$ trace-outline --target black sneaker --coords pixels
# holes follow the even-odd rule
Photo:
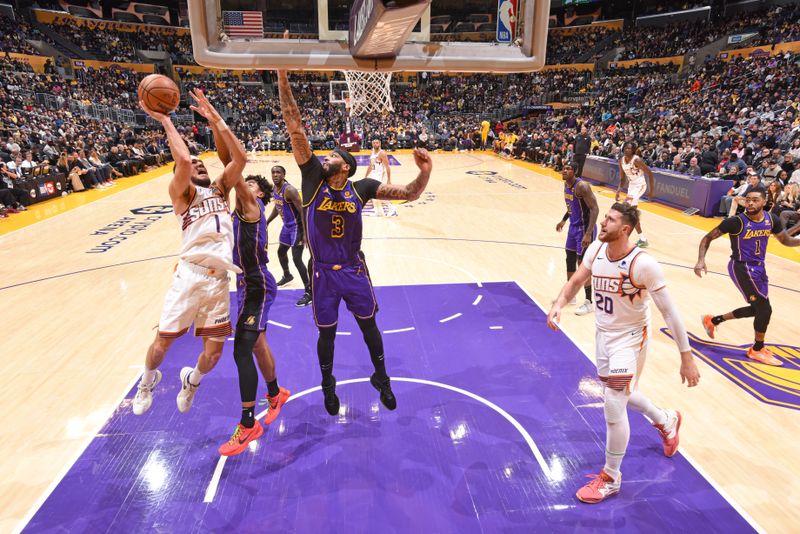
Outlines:
[[[388,376],[383,380],[379,379],[375,373],[370,378],[370,382],[373,387],[380,392],[380,401],[388,410],[395,410],[397,405],[395,396],[391,389],[390,383],[390,379]]]
[[[323,385],[322,389],[324,396],[324,405],[329,415],[334,416],[338,415],[340,407],[340,401],[335,391],[336,383],[336,379],[332,375],[332,384],[328,386]]]
[[[312,302],[312,298],[311,293],[310,291],[306,291],[302,297],[295,303],[296,307],[304,307],[310,305]]]
[[[289,274],[287,276],[286,274],[277,282],[276,286],[280,287],[290,282],[294,279],[293,275]]]

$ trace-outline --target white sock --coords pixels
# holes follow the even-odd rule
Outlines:
[[[604,471],[616,481],[620,479],[620,467],[626,451],[630,435],[630,429],[627,414],[622,420],[616,423],[607,423],[607,433],[605,461]]]
[[[190,374],[188,380],[191,385],[198,386],[205,374],[201,372],[197,366],[196,366]]]
[[[144,373],[143,373],[141,381],[142,383],[150,385],[155,381],[156,374],[156,370],[150,370],[145,367]]]
[[[648,417],[655,424],[664,425],[669,421],[665,410],[659,408],[655,405],[641,391],[637,390],[630,394],[628,401],[629,406]]]

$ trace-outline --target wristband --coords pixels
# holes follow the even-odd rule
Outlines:
[[[569,219],[569,215],[567,212],[562,218],[561,222],[565,222]]]

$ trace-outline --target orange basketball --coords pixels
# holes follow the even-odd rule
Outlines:
[[[176,110],[179,104],[180,98],[180,92],[173,80],[166,76],[158,74],[151,74],[142,79],[138,87],[138,98],[143,101],[148,108],[157,112],[167,114]]]

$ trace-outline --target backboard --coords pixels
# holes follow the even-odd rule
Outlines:
[[[262,69],[370,71],[489,72],[504,73],[537,71],[544,65],[550,0],[193,0],[188,0],[190,26],[195,58],[203,66],[227,69]],[[354,36],[378,45],[400,40],[392,52],[375,53],[369,46],[353,47]],[[290,30],[290,39],[282,39],[283,29]],[[368,57],[353,57],[365,52],[374,52]],[[256,27],[260,16],[263,34]],[[251,32],[243,31],[242,27],[249,25]]]

